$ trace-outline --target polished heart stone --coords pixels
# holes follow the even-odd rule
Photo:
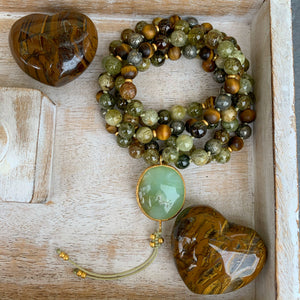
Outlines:
[[[263,241],[255,231],[249,228],[228,222],[221,214],[212,208],[204,206],[195,206],[193,207],[188,207],[179,214],[174,225],[172,237],[172,247],[176,265],[179,273],[184,282],[191,291],[198,294],[218,294],[227,293],[245,286],[255,278],[263,268],[266,258],[266,248]]]
[[[97,31],[92,21],[86,16],[80,13],[66,11],[51,16],[43,14],[32,14],[24,17],[15,22],[11,28],[9,38],[10,48],[14,58],[22,70],[35,79],[43,83],[53,86],[61,86],[73,80],[81,74],[89,66],[95,55],[98,43]]]
[[[180,210],[184,204],[185,196],[185,187],[183,179],[180,173],[175,168],[165,165],[156,165],[158,166],[149,167],[140,177],[137,187],[137,200],[142,211],[149,217],[156,220],[167,220],[173,218]]]

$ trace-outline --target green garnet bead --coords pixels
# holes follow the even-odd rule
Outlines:
[[[166,147],[162,152],[162,157],[163,161],[169,164],[170,163],[176,163],[178,159],[179,155],[179,153],[175,147]]]
[[[219,43],[217,50],[218,55],[222,58],[228,58],[226,57],[230,56],[234,49],[234,46],[232,42],[226,40]]]
[[[204,165],[209,162],[210,157],[209,153],[206,151],[202,149],[197,149],[193,151],[191,155],[191,159],[193,163],[199,166]]]
[[[122,115],[121,112],[115,109],[110,109],[112,110],[108,110],[105,116],[105,119],[106,123],[112,126],[116,126],[121,123],[122,119]]]
[[[155,125],[158,121],[159,117],[158,118],[158,114],[155,110],[151,109],[146,111],[141,115],[142,122],[147,126],[151,126],[150,127]]]
[[[134,135],[135,131],[135,128],[133,124],[128,122],[122,122],[119,127],[118,130],[118,134],[123,138],[129,139],[130,138]]]
[[[118,75],[121,71],[122,66],[122,62],[118,59],[111,55],[103,58],[102,62],[104,69],[105,67],[106,72],[113,76],[114,76]]]
[[[176,30],[171,34],[170,41],[173,46],[180,47],[182,47],[186,44],[187,40],[187,35],[183,32],[185,31],[180,30]]]
[[[182,177],[176,169],[172,167],[164,165],[160,165],[147,168],[140,178],[137,187],[137,200],[141,209],[145,215],[154,220],[168,220],[176,216],[183,206],[185,199],[185,185]]]
[[[242,66],[240,62],[237,58],[227,58],[224,63],[224,70],[227,74],[232,75],[238,74],[238,73],[242,71]]]
[[[222,164],[226,163],[230,160],[231,154],[230,150],[227,148],[222,148],[220,153],[215,156],[215,158],[218,163],[222,163]]]
[[[183,134],[178,137],[177,137],[176,141],[176,145],[179,150],[185,152],[187,152],[191,150],[193,146],[193,138],[191,136],[184,134]]]
[[[131,115],[132,116],[136,117],[140,116],[143,112],[144,111],[144,107],[141,101],[137,100],[132,100],[127,106],[127,113]]]
[[[186,108],[180,105],[176,105],[172,107],[170,111],[171,115],[171,118],[174,120],[179,121],[184,119],[187,111]]]
[[[153,136],[152,130],[148,127],[141,127],[137,130],[136,135],[136,137],[138,141],[144,144],[146,144],[150,142],[152,140]]]

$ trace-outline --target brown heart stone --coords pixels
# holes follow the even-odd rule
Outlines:
[[[66,11],[51,16],[43,14],[32,14],[24,17],[15,22],[11,29],[9,37],[10,48],[14,58],[23,71],[35,79],[43,83],[54,86],[61,86],[71,81],[80,75],[89,66],[95,55],[98,43],[97,31],[92,21],[86,16],[80,13]]]
[[[174,225],[172,237],[172,245],[173,253],[178,271],[184,282],[191,291],[198,294],[218,294],[227,293],[245,286],[255,278],[263,268],[266,258],[266,248],[262,240],[254,230],[246,227],[230,223],[218,212],[212,208],[204,206],[195,206],[193,207],[188,207],[179,214]]]

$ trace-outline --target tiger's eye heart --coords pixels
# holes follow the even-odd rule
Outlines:
[[[250,282],[259,274],[263,267],[266,260],[267,251],[263,241],[255,231],[246,227],[230,223],[218,212],[210,207],[202,206],[195,206],[193,207],[188,207],[179,214],[174,225],[172,237],[172,247],[176,265],[179,273],[184,282],[191,291],[198,294],[221,294],[230,292],[238,289],[246,285]]]
[[[61,86],[77,78],[89,66],[95,55],[98,43],[97,31],[92,21],[86,16],[80,13],[65,11],[51,16],[43,14],[32,14],[24,17],[16,21],[12,26],[9,37],[10,48],[13,56],[20,68],[30,76],[35,79],[43,83],[53,86]]]

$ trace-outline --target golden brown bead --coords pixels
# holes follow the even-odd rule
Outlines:
[[[121,71],[121,75],[126,79],[133,79],[137,76],[138,72],[137,68],[135,66],[131,65],[126,65],[122,67]]]
[[[214,108],[214,102],[216,97],[212,96],[210,96],[210,97],[206,99],[202,106],[204,109],[210,108]]]
[[[200,27],[204,32],[205,33],[206,33],[213,29],[213,26],[209,23],[202,23],[200,26]]]
[[[132,82],[126,82],[121,86],[120,90],[120,94],[123,99],[130,100],[134,98],[136,96],[137,90],[135,86]]]
[[[181,49],[178,47],[173,47],[169,49],[168,52],[168,57],[172,60],[178,60],[181,56]]]
[[[153,45],[148,42],[143,42],[139,47],[139,52],[142,53],[143,58],[151,58],[154,54],[155,53],[155,49]]]
[[[131,29],[126,29],[122,31],[121,35],[121,39],[126,43],[128,43],[129,36],[133,33],[135,32]]]
[[[125,113],[123,117],[123,122],[127,122],[133,124],[134,126],[138,126],[140,121],[140,117],[136,117],[131,115],[127,113]]]
[[[122,43],[121,45],[117,47],[114,51],[114,55],[117,56],[119,56],[121,59],[126,60],[128,55],[131,50],[131,48],[128,44]]]
[[[174,15],[170,17],[169,20],[172,25],[174,25],[177,21],[181,20],[181,17],[177,15]]]
[[[193,118],[189,119],[188,119],[185,124],[186,129],[189,133],[190,131],[191,127],[194,123],[198,121],[197,119]]]
[[[216,109],[212,108],[209,108],[205,110],[203,115],[204,121],[205,119],[208,123],[212,124],[215,124],[219,122],[220,118],[220,114]]]
[[[241,112],[240,111],[239,117],[240,121],[244,123],[249,123],[253,122],[256,118],[256,114],[255,110],[249,109],[247,109],[245,110]]]
[[[113,125],[106,124],[106,129],[109,133],[114,134],[118,131],[118,128],[115,126],[111,126]]]
[[[96,97],[97,102],[99,103],[100,99],[104,92],[101,90],[97,92]]]
[[[228,145],[233,151],[238,151],[242,149],[244,144],[243,139],[237,136],[235,136],[231,138]]]
[[[130,156],[136,159],[138,159],[142,157],[145,151],[145,149],[144,145],[137,141],[135,142],[133,142],[129,147],[129,152]]]
[[[239,91],[240,87],[240,81],[238,79],[232,78],[226,78],[224,88],[226,92],[231,94],[235,94]]]
[[[157,17],[153,19],[152,23],[154,26],[158,26],[159,22],[163,19],[161,17]]]
[[[164,124],[162,124],[158,126],[156,130],[156,136],[159,140],[163,140],[163,141],[168,139],[171,135],[171,129],[168,125]]]
[[[211,58],[211,60],[209,59],[202,62],[202,67],[204,70],[204,71],[208,72],[212,72],[214,71],[216,67],[215,63]]]
[[[148,24],[144,26],[142,30],[142,33],[147,40],[151,40],[155,37],[156,33],[157,33],[156,28],[153,24]]]
[[[236,120],[237,112],[233,106],[232,108],[232,106],[227,109],[221,112],[221,117],[224,122],[230,122],[234,120],[235,118]]]

